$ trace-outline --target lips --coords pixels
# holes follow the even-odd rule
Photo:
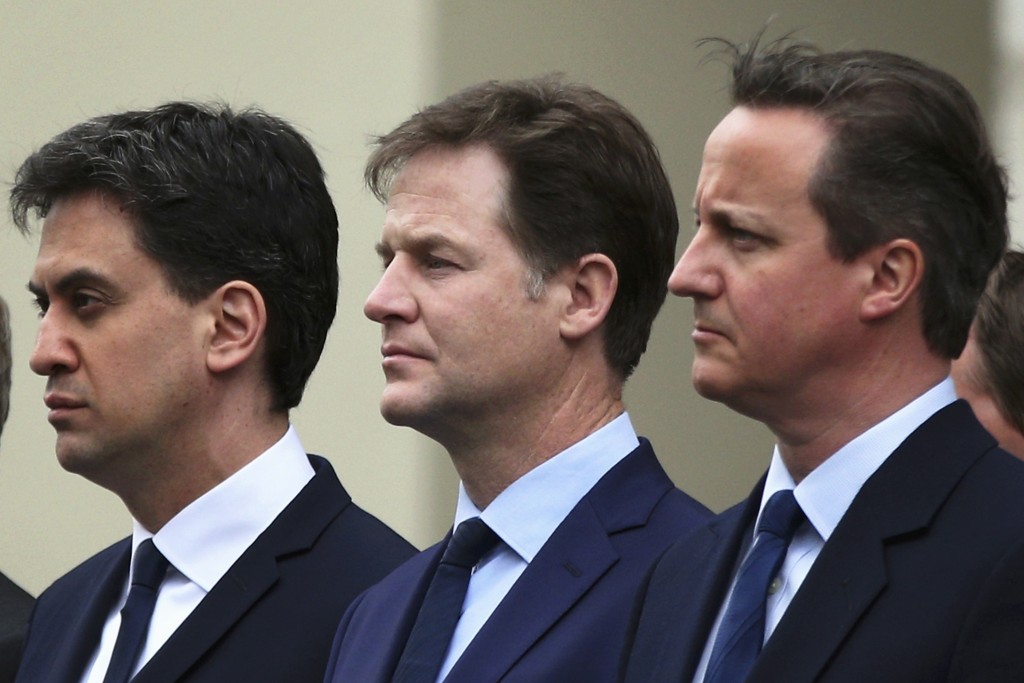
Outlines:
[[[48,419],[52,424],[67,418],[70,414],[76,410],[86,407],[87,403],[83,400],[77,398],[66,394],[54,393],[49,393],[44,396],[44,403],[49,409]]]
[[[396,370],[408,364],[429,360],[429,356],[417,347],[398,342],[389,341],[385,341],[381,347],[382,361],[382,366],[387,374],[390,371]]]
[[[80,408],[86,405],[84,401],[67,395],[54,393],[50,393],[44,396],[44,404],[52,410],[61,409]]]
[[[695,343],[707,343],[717,339],[728,339],[728,334],[727,336],[720,326],[701,320],[696,320],[691,337]]]
[[[385,342],[381,347],[381,353],[385,360],[392,358],[402,357],[419,358],[424,358],[424,355],[418,352],[412,348],[397,342]]]

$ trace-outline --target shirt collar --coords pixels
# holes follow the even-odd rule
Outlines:
[[[770,496],[780,490],[791,489],[810,523],[822,538],[827,541],[863,485],[911,433],[938,411],[956,400],[953,381],[948,377],[908,404],[855,438],[826,459],[796,486],[785,466],[776,445],[766,479],[758,520]]]
[[[529,564],[569,513],[600,479],[620,461],[639,446],[639,441],[627,413],[623,413],[590,435],[525,474],[504,490],[481,512],[470,499],[460,481],[455,526],[469,518],[479,515],[517,555]]]
[[[208,592],[244,552],[294,498],[315,474],[294,427],[290,426],[283,437],[262,454],[179,512],[154,535],[133,519],[133,553],[141,542],[152,537],[156,546],[176,570]]]

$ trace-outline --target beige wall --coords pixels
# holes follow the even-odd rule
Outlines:
[[[981,3],[927,0],[877,1],[650,0],[646,1],[482,0],[308,0],[290,7],[239,0],[157,2],[9,0],[0,5],[0,76],[5,102],[0,115],[0,179],[8,183],[22,158],[54,134],[87,116],[179,98],[222,99],[236,105],[254,103],[294,121],[311,137],[322,156],[342,222],[342,291],[338,317],[302,407],[292,416],[308,449],[331,457],[354,498],[423,546],[442,534],[453,506],[454,480],[444,454],[435,445],[406,430],[386,426],[376,409],[381,380],[375,327],[361,316],[361,303],[380,272],[372,251],[380,219],[379,208],[361,188],[360,175],[368,133],[385,131],[416,108],[473,81],[559,71],[602,88],[635,111],[659,143],[676,189],[684,226],[680,247],[688,240],[690,199],[703,139],[726,109],[721,65],[700,66],[694,42],[704,35],[746,38],[774,12],[779,31],[794,28],[827,47],[876,47],[906,52],[946,68],[966,82],[985,107],[990,103],[988,19]],[[113,495],[60,470],[52,455],[53,436],[41,402],[43,382],[26,368],[36,321],[25,288],[35,251],[35,238],[24,239],[0,216],[0,290],[12,303],[15,338],[15,390],[11,418],[0,447],[0,568],[35,593],[90,553],[130,531],[126,513]],[[688,303],[672,299],[657,323],[649,352],[626,394],[635,423],[652,440],[679,484],[718,509],[744,495],[766,462],[772,439],[762,428],[696,396],[689,385]]]

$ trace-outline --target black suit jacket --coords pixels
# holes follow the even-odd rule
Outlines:
[[[863,486],[823,549],[752,670],[748,682],[908,683],[940,681],[1024,682],[1024,464],[998,448],[962,400],[938,412],[910,436]],[[672,547],[657,563],[639,593],[625,680],[631,683],[691,682],[718,611],[725,598],[744,535],[750,533],[761,496],[763,481],[746,502],[717,517],[711,524]]]
[[[561,683],[614,681],[624,641],[632,596],[650,564],[671,542],[710,517],[708,510],[672,485],[645,439],[638,448],[607,473],[566,517],[477,634],[445,680],[449,683]],[[416,556],[352,604],[339,628],[326,681],[330,683],[385,683],[390,681],[432,577],[447,544],[448,539]]]
[[[23,643],[34,601],[31,595],[18,586],[4,575],[0,573],[0,683],[9,683],[14,680],[21,654]]]
[[[334,629],[352,599],[414,553],[414,549],[388,527],[353,504],[326,460],[310,455],[316,475],[258,539],[245,552],[132,681],[138,683],[321,682]],[[98,644],[104,622],[124,586],[130,559],[130,539],[126,539],[97,554],[58,580],[38,598],[17,680],[21,683],[62,683],[78,681]]]

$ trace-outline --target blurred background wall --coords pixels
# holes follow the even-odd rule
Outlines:
[[[691,236],[690,204],[704,138],[727,109],[724,66],[703,64],[695,41],[711,34],[742,41],[771,19],[770,35],[792,31],[827,48],[879,48],[903,52],[944,68],[966,83],[990,117],[999,116],[999,145],[1010,163],[1022,154],[1013,121],[1022,106],[1020,29],[1011,3],[953,0],[451,0],[309,0],[291,5],[235,0],[179,0],[171,4],[139,0],[1,0],[0,5],[0,94],[0,178],[6,188],[23,158],[55,134],[87,117],[177,99],[223,100],[238,107],[254,104],[293,121],[312,141],[322,157],[341,220],[341,297],[338,316],[302,406],[292,414],[307,449],[331,458],[353,497],[422,547],[438,539],[451,521],[456,481],[443,450],[410,430],[390,427],[379,417],[379,330],[361,314],[362,302],[380,274],[374,250],[382,212],[360,183],[369,134],[386,132],[416,109],[469,84],[485,79],[524,77],[555,71],[595,86],[623,102],[646,124],[661,150],[676,191],[681,217],[680,251]],[[35,256],[36,236],[23,237],[10,225],[4,196],[0,218],[0,291],[13,308],[15,367],[12,413],[0,445],[0,568],[34,594],[94,551],[131,532],[127,514],[115,495],[61,470],[53,457],[54,436],[41,401],[44,382],[27,368],[37,321],[25,288]],[[690,386],[690,303],[670,298],[657,322],[648,353],[627,389],[627,402],[638,430],[650,438],[678,484],[717,510],[744,496],[769,458],[772,440],[765,429],[697,396]]]

